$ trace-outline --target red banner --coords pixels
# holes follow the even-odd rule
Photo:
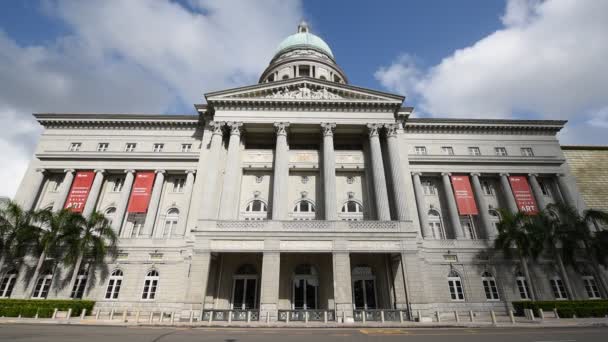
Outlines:
[[[136,175],[129,201],[128,209],[128,213],[144,213],[147,211],[151,195],[153,185],[155,177],[155,173],[152,171],[145,171],[143,172],[137,172]]]
[[[75,176],[74,180],[71,186],[64,208],[78,213],[82,213],[88,197],[95,175],[94,171],[78,171]]]
[[[538,213],[538,207],[533,196],[532,192],[526,177],[524,176],[508,176],[509,180],[512,190],[514,196],[519,210],[527,214],[532,215]]]
[[[451,179],[458,208],[460,215],[478,215],[478,211],[471,187],[470,181],[468,176],[452,175]]]

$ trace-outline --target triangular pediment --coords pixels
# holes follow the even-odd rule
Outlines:
[[[260,102],[310,102],[377,103],[399,105],[403,102],[404,97],[398,95],[321,80],[309,78],[298,78],[268,83],[267,83],[215,92],[206,94],[205,96],[209,104],[216,102],[247,102],[251,101]]]

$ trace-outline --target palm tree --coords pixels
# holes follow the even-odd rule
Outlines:
[[[514,246],[523,269],[525,277],[530,283],[531,299],[535,300],[538,298],[535,287],[528,268],[528,257],[536,258],[542,250],[543,236],[543,230],[539,228],[539,225],[531,221],[531,217],[522,212],[512,213],[509,211],[501,210],[501,220],[497,223],[498,235],[495,241],[495,248],[502,251],[507,258],[511,257]]]
[[[560,230],[565,237],[561,239],[562,247],[562,254],[564,261],[569,264],[574,264],[576,251],[583,247],[584,252],[591,263],[595,273],[600,282],[605,295],[608,295],[608,285],[605,278],[602,275],[599,264],[606,261],[608,242],[605,231],[600,231],[599,226],[608,226],[608,213],[600,210],[591,209],[585,210],[581,213],[576,208],[563,204],[551,204],[546,208],[556,215]],[[593,232],[591,227],[595,227],[598,232]]]
[[[17,266],[21,264],[29,249],[37,231],[39,230],[38,219],[39,213],[32,211],[25,211],[17,202],[10,201],[4,205],[0,210],[0,280],[7,265],[13,265]]]
[[[105,259],[108,256],[115,257],[117,252],[117,236],[113,230],[109,221],[102,213],[94,212],[87,218],[80,216],[76,225],[70,226],[70,230],[66,236],[66,253],[63,259],[64,263],[73,267],[72,275],[68,287],[71,292],[77,280],[78,275],[84,259],[87,256],[90,269],[102,266],[106,266]]]
[[[71,232],[75,229],[74,226],[78,225],[82,216],[67,209],[64,209],[57,212],[53,212],[49,210],[43,210],[37,215],[42,223],[42,229],[37,230],[33,252],[38,259],[36,267],[33,276],[33,280],[26,291],[30,297],[33,295],[34,287],[44,263],[47,258],[51,258],[56,260],[64,254],[63,251],[67,246],[66,241]]]

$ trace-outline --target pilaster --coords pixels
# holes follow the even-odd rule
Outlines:
[[[387,185],[385,177],[385,173],[379,136],[381,125],[377,124],[368,124],[370,148],[373,180],[374,186],[377,216],[378,220],[385,221],[391,221],[389,203],[388,198]]]
[[[242,122],[229,122],[227,125],[230,131],[230,136],[222,192],[220,204],[220,209],[219,218],[222,220],[231,220],[236,219],[238,208],[236,201],[239,186],[238,182],[240,171],[240,148],[241,130]]]
[[[276,134],[276,140],[274,160],[272,211],[272,220],[287,220],[287,209],[286,195],[288,190],[289,164],[289,148],[287,138],[289,123],[283,122],[274,123]]]

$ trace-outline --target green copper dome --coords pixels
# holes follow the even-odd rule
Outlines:
[[[285,38],[277,47],[277,51],[275,55],[280,53],[283,51],[293,47],[303,46],[304,47],[311,47],[319,50],[334,58],[333,54],[329,46],[324,40],[317,36],[309,32],[308,27],[306,23],[303,23],[298,26],[298,32]]]

